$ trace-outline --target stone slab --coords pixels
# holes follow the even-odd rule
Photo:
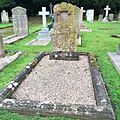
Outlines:
[[[110,59],[117,70],[120,75],[120,55],[114,52],[108,52],[108,57],[109,55]]]
[[[20,56],[22,55],[22,52],[20,51],[11,56],[5,56],[4,58],[0,58],[0,72],[2,70],[8,65],[14,61]]]
[[[27,36],[20,36],[22,37],[15,36],[17,37],[13,37],[9,39],[9,38],[4,41],[4,44],[12,44],[17,41]]]

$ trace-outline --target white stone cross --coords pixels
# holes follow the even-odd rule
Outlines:
[[[53,14],[52,9],[53,6],[51,2],[49,6],[50,8],[50,14],[52,15]]]
[[[82,6],[81,8],[81,10],[84,14],[86,12],[83,8]]]
[[[39,15],[42,15],[42,17],[43,29],[46,28],[46,15],[49,15],[49,12],[46,11],[46,7],[42,7],[42,12],[39,12]]]
[[[83,25],[83,13],[87,12],[82,8],[84,7],[81,7],[81,13],[80,22],[82,27]]]
[[[108,17],[108,11],[112,9],[108,7],[110,6],[108,5],[107,4],[106,8],[103,9],[107,11],[106,12],[105,17]]]

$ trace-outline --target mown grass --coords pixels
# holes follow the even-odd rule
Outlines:
[[[13,26],[13,24],[11,23],[0,23],[0,29]]]
[[[116,120],[120,120],[120,75],[119,75],[110,61],[107,55],[107,52],[112,51],[116,51],[117,46],[120,42],[120,39],[109,37],[113,34],[120,34],[120,22],[114,23],[102,23],[97,21],[93,23],[93,24],[85,22],[86,25],[94,31],[90,33],[85,32],[81,33],[82,35],[82,46],[80,47],[78,47],[78,51],[81,52],[92,52],[96,54],[102,75],[106,84],[111,101],[114,105],[116,117]],[[34,58],[39,52],[44,51],[51,51],[52,47],[50,42],[47,46],[25,46],[25,42],[26,43],[30,41],[36,37],[36,34],[31,32],[32,34],[31,33],[28,37],[21,40],[17,42],[12,45],[6,45],[5,48],[7,50],[20,50],[24,52],[24,53],[18,60],[11,64],[3,70],[0,74],[0,79],[1,77],[0,83],[0,87],[1,89],[17,75],[25,66],[27,64],[34,59]],[[55,117],[47,118],[42,118],[38,116],[33,117],[31,116],[23,116],[18,114],[0,110],[0,120],[47,120],[71,120],[68,118],[63,118]],[[35,23],[34,18],[32,21],[33,24],[30,24],[30,31],[37,30],[39,26],[40,27],[38,23]],[[100,31],[99,29],[100,27]]]

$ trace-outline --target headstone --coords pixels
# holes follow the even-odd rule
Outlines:
[[[114,15],[115,14],[109,14],[109,20],[112,21],[113,21]]]
[[[109,10],[111,10],[111,7],[110,9],[108,4],[105,9],[104,7],[105,12],[106,10],[105,17],[109,17],[108,16],[109,12],[108,14]]]
[[[87,10],[86,14],[87,18],[87,21],[92,23],[94,20],[94,10],[90,9],[92,10]]]
[[[12,9],[12,17],[13,21],[14,31],[17,36],[27,36],[28,34],[28,21],[26,11],[26,9],[21,7],[16,7]]]
[[[50,15],[48,16],[52,17],[53,15],[53,6],[51,2],[49,6],[50,8]]]
[[[75,52],[77,49],[77,34],[76,30],[77,32],[75,25],[75,7],[77,6],[74,6],[71,4],[63,2],[63,3],[55,5],[54,8],[54,15],[55,19],[53,31],[51,35],[52,39],[53,51],[60,51]]]
[[[118,17],[119,22],[120,20],[120,12],[119,10]]]
[[[5,56],[4,52],[4,48],[2,36],[0,34],[0,58],[3,58]]]
[[[99,19],[97,20],[102,21],[103,19],[103,15],[99,15]]]
[[[49,15],[49,12],[46,11],[46,7],[42,7],[42,11],[38,13],[40,14],[38,15],[42,15],[42,22],[43,26],[42,30],[38,32],[37,40],[45,40],[49,41],[50,39],[50,35],[49,31],[46,27],[46,16]]]
[[[4,9],[1,13],[1,17],[2,23],[9,23],[8,11],[7,13]]]
[[[81,12],[80,15],[81,15],[80,19],[81,27],[85,27],[85,25],[83,23],[83,13],[87,12],[82,8],[84,7],[81,7],[80,12]]]

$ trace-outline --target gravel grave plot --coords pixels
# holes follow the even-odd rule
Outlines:
[[[89,66],[88,57],[86,56],[80,56],[80,61],[73,61],[53,60],[49,60],[49,55],[44,57],[43,58],[37,65],[33,70],[28,76],[14,93],[12,96],[12,98],[14,98],[18,100],[28,100],[44,102],[53,103],[68,104],[72,104],[91,105],[96,105],[96,101],[95,99],[92,81],[91,74]]]

